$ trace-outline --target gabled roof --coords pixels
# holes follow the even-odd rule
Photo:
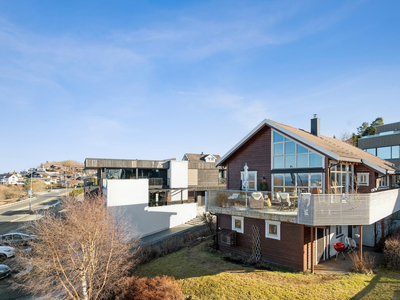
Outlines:
[[[13,176],[14,174],[5,174],[4,173],[3,178],[9,178]],[[17,175],[15,175],[15,176],[16,176]]]
[[[205,162],[205,158],[210,155],[214,157],[215,157],[216,160],[219,160],[221,158],[220,155],[210,154],[192,154],[186,153],[184,154],[190,162]]]
[[[314,135],[307,131],[276,122],[271,120],[265,119],[255,128],[221,158],[216,164],[218,166],[223,164],[227,159],[231,155],[244,144],[261,129],[265,126],[268,126],[322,153],[333,160],[337,161],[358,162],[363,163],[383,174],[389,173],[393,173],[398,170],[393,164],[369,153],[361,149],[340,140],[320,135],[319,137]]]

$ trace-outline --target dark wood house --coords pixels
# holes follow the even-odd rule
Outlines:
[[[224,251],[252,256],[256,258],[304,272],[322,260],[328,259],[337,253],[333,246],[337,241],[346,244],[346,237],[352,238],[358,243],[373,246],[390,228],[390,216],[400,209],[400,198],[398,182],[400,171],[391,163],[339,140],[320,135],[319,120],[315,115],[312,120],[310,132],[268,120],[263,121],[219,160],[215,165],[227,168],[227,190],[208,190],[207,195],[207,210],[218,214],[219,248]]]

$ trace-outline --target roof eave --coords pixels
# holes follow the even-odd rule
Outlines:
[[[266,124],[267,119],[265,119],[258,125],[249,133],[233,147],[223,156],[216,162],[216,166],[221,166],[224,161],[232,154],[249,139],[257,132]]]
[[[320,146],[315,144],[304,138],[278,125],[270,120],[265,119],[258,125],[249,133],[233,147],[219,160],[216,162],[216,166],[221,166],[225,160],[246,142],[265,125],[267,125],[275,129],[280,131],[286,135],[290,136],[296,139],[302,143],[307,145],[315,149],[329,157],[339,162],[339,155],[336,154]]]
[[[362,161],[362,159],[353,158],[343,157],[339,157],[340,162],[341,161],[350,162],[361,163]]]
[[[389,171],[376,165],[364,159],[361,159],[362,163],[368,166],[382,174],[387,174],[388,172]]]
[[[289,136],[290,136],[296,139],[302,143],[317,150],[322,153],[331,158],[337,161],[339,161],[339,155],[336,154],[312,142],[288,130],[274,123],[269,120],[266,120],[266,124],[267,124],[273,128],[278,130]]]

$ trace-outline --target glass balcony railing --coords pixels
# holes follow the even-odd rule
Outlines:
[[[212,212],[231,215],[238,215],[256,218],[264,218],[263,214],[275,214],[277,219],[285,220],[291,222],[312,226],[345,225],[368,225],[378,221],[400,210],[400,189],[391,189],[393,190],[380,191],[372,193],[358,194],[317,194],[303,193],[299,194],[291,193],[260,192],[225,190],[207,190],[207,210]]]
[[[207,190],[207,207],[210,211],[223,209],[238,210],[257,210],[266,212],[271,211],[279,212],[280,211],[291,211],[296,215],[298,198],[297,194],[293,193],[273,193],[269,191],[247,191],[221,190]]]

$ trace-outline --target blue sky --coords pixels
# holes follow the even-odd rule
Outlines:
[[[36,166],[45,161],[72,159],[84,162],[85,157],[147,159],[182,158],[184,153],[213,153],[223,155],[252,129],[265,118],[308,130],[314,112],[321,118],[321,134],[339,137],[343,131],[354,132],[363,121],[369,122],[383,116],[385,123],[400,121],[400,34],[400,1],[104,1],[15,1],[1,0],[0,5],[0,118],[2,126],[0,154],[0,172],[13,171]]]

